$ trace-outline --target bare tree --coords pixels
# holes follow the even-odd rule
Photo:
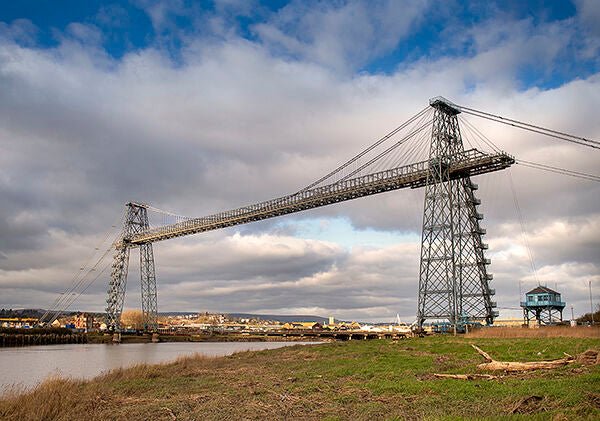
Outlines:
[[[139,330],[143,328],[143,315],[141,310],[129,309],[123,311],[121,317],[121,326],[128,329],[134,329]]]

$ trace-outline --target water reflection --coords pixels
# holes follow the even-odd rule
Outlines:
[[[6,391],[12,386],[31,388],[50,376],[56,376],[78,378],[91,378],[109,370],[121,367],[128,367],[143,363],[153,364],[175,360],[180,356],[198,354],[210,356],[222,356],[241,351],[271,349],[300,344],[314,344],[310,342],[230,342],[204,343],[150,343],[111,345],[99,344],[76,344],[37,346],[13,348],[0,348],[0,394]]]

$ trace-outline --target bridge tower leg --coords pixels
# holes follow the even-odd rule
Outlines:
[[[135,203],[127,203],[126,215],[121,240],[117,243],[112,268],[111,279],[109,283],[107,303],[107,325],[109,329],[118,332],[121,328],[120,322],[125,296],[130,249],[138,247],[130,243],[129,239],[134,235],[149,228],[147,210],[145,206]],[[152,243],[140,244],[140,267],[143,323],[144,331],[157,331],[157,301],[155,267],[154,262]]]
[[[119,332],[120,330],[120,320],[124,301],[129,261],[130,247],[126,244],[122,242],[117,244],[112,266],[111,279],[109,283],[107,303],[106,314],[106,323],[109,330]]]
[[[152,243],[145,243],[140,246],[140,263],[141,285],[143,324],[145,331],[149,331],[156,332],[158,328],[157,299],[156,279]],[[148,222],[146,217],[146,223]]]
[[[460,111],[443,99],[434,99],[429,103],[435,109],[429,160],[429,174],[425,191],[421,252],[417,321],[420,328],[426,319],[446,319],[454,325],[469,320],[482,320],[491,325],[498,312],[494,312],[495,303],[490,300],[494,292],[488,285],[493,276],[486,271],[490,261],[484,257],[484,251],[488,246],[481,240],[486,231],[479,225],[483,216],[476,210],[481,201],[474,195],[478,187],[466,176],[462,178],[450,179],[448,168],[452,161],[461,159],[460,154],[464,150],[457,117]]]

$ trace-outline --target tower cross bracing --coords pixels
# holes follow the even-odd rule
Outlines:
[[[155,268],[152,243],[148,242],[137,244],[129,242],[128,239],[137,234],[149,229],[149,223],[147,209],[143,204],[130,203],[126,204],[126,216],[121,240],[117,242],[112,266],[111,277],[109,284],[107,303],[107,325],[113,329],[119,330],[126,289],[130,249],[139,247],[143,329],[147,331],[156,331],[158,327],[157,294]]]
[[[481,240],[486,231],[479,225],[484,216],[476,209],[481,202],[475,195],[478,186],[472,182],[469,175],[452,179],[449,170],[454,162],[464,149],[457,116],[461,112],[443,99],[433,99],[430,105],[435,108],[432,132],[430,154],[430,173],[425,188],[421,251],[417,321],[420,327],[426,319],[448,319],[453,325],[463,320],[483,320],[490,325],[497,314],[494,309],[495,303],[491,301],[494,291],[488,285],[493,276],[487,272],[487,266],[491,262],[483,255],[488,246]]]

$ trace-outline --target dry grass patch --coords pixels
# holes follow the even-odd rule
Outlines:
[[[558,337],[581,338],[600,338],[600,326],[579,326],[575,327],[565,326],[544,326],[537,328],[515,327],[486,327],[473,330],[464,336],[468,338],[549,338]]]

